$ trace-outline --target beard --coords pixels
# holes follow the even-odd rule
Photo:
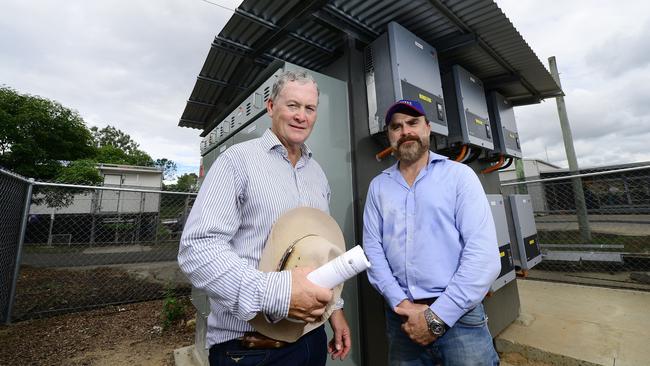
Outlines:
[[[429,147],[429,140],[416,136],[407,135],[395,142],[391,144],[394,150],[395,156],[401,161],[408,163],[417,161],[420,158],[428,151]],[[413,143],[405,143],[410,141],[413,141]]]

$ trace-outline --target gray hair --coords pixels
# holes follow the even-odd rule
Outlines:
[[[296,82],[302,84],[310,82],[314,83],[319,96],[320,92],[318,86],[312,75],[304,71],[285,71],[280,74],[278,78],[273,85],[271,94],[270,99],[274,101],[283,89],[287,82]]]

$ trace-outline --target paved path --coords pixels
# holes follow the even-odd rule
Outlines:
[[[521,303],[521,314],[518,320],[503,331],[497,338],[497,345],[513,347],[529,356],[549,361],[553,364],[572,365],[596,364],[601,365],[631,366],[650,365],[650,292],[612,289],[528,280],[517,280]]]

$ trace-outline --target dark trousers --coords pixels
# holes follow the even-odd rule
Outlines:
[[[209,358],[210,366],[224,366],[231,365],[244,366],[255,365],[302,366],[323,366],[326,364],[327,352],[327,337],[323,326],[320,326],[301,338],[297,341],[284,347],[277,349],[250,349],[244,348],[239,340],[233,340],[212,346],[209,351]]]

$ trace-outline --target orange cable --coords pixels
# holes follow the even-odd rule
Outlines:
[[[498,162],[494,165],[487,168],[481,171],[482,174],[487,174],[499,169],[504,163],[505,162],[504,155],[500,155],[499,158]]]
[[[468,148],[467,145],[463,145],[462,149],[460,153],[455,159],[456,162],[458,162],[462,161],[465,157]]]

